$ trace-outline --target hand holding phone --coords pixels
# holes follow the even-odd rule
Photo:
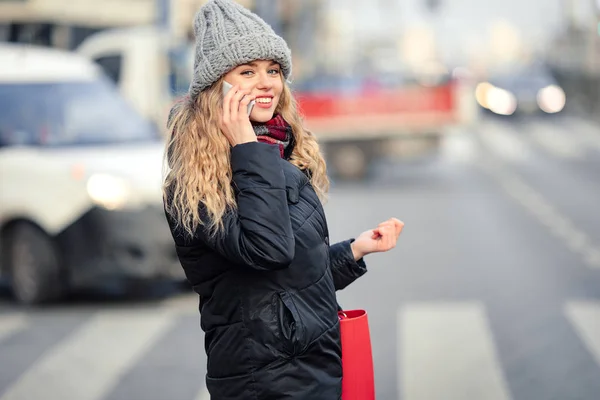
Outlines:
[[[254,96],[252,96],[249,90],[241,90],[238,85],[233,87],[224,88],[224,94],[223,107],[220,122],[220,128],[222,132],[232,146],[249,142],[257,141],[256,135],[250,122],[249,115],[246,115],[244,111],[247,107],[251,110],[249,103],[254,100]]]
[[[225,97],[229,91],[230,91],[233,86],[227,82],[225,80],[223,83],[223,97]],[[248,104],[247,111],[248,116],[250,116],[252,110],[255,104],[255,101],[253,100]]]

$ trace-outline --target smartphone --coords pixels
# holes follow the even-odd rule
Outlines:
[[[227,82],[225,80],[223,83],[223,98],[233,86]],[[250,115],[253,108],[255,104],[255,102],[253,99],[248,105],[247,113]]]

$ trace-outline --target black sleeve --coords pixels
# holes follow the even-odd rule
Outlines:
[[[199,227],[189,246],[198,241],[234,263],[260,270],[272,270],[286,268],[293,261],[295,244],[289,212],[284,174],[281,167],[279,148],[265,143],[251,142],[234,146],[231,152],[232,180],[236,190],[237,210],[228,212],[223,218],[224,230],[210,237],[204,226]],[[175,243],[181,246],[186,246],[182,238],[174,233]],[[206,211],[201,207],[201,217],[206,218]],[[170,221],[173,233],[173,225]]]
[[[330,254],[330,266],[332,273],[334,282],[335,290],[342,290],[367,272],[367,267],[363,258],[356,261],[352,252],[351,245],[354,239],[351,239],[336,243],[330,246],[329,250]]]

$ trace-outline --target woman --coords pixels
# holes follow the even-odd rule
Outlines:
[[[173,136],[166,151],[170,169],[165,180],[165,209],[179,258],[189,281],[200,296],[201,326],[205,333],[205,347],[208,357],[206,383],[213,400],[320,399],[340,399],[342,371],[338,311],[335,293],[366,273],[364,255],[393,248],[404,224],[393,218],[353,239],[330,245],[327,224],[321,204],[328,187],[325,164],[314,136],[304,129],[286,81],[291,72],[291,55],[286,43],[258,16],[230,0],[211,0],[201,8],[195,19],[196,51],[193,80],[188,95],[173,108],[168,122]],[[234,87],[223,97],[223,82],[227,82]],[[248,116],[248,106],[253,100],[255,105]]]

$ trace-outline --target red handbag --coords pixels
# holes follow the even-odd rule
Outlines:
[[[367,312],[364,310],[349,310],[347,311],[339,311],[342,352],[342,365],[343,369],[342,390],[342,400],[375,400],[374,372],[370,334]]]

